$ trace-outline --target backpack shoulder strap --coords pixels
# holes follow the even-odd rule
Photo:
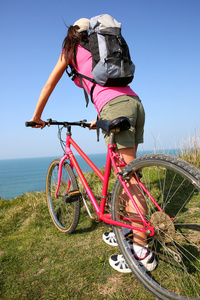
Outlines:
[[[80,46],[82,46],[82,47],[90,52],[91,52],[90,49],[89,41],[82,41],[80,42]]]
[[[82,78],[86,79],[92,82],[93,84],[92,89],[91,87],[90,96],[92,104],[93,102],[93,94],[94,88],[96,84],[95,80],[94,79],[79,73],[77,71],[72,65],[69,65],[71,70],[71,72],[68,71],[68,67],[67,65],[66,72],[70,78],[71,77],[72,81],[74,81],[77,76],[79,77],[79,81],[84,91],[85,98],[86,102],[86,107],[88,106],[89,102],[89,100],[87,92],[84,87],[82,82]]]

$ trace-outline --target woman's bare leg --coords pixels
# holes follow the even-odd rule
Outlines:
[[[138,186],[138,182],[133,178],[132,178],[129,183],[129,190],[130,190],[132,194],[134,199],[143,215],[147,214],[147,207],[146,202]],[[127,164],[136,158],[136,153],[138,145],[135,145],[135,148],[127,148],[119,149],[118,152],[119,154]],[[146,237],[146,233],[137,231],[136,231],[134,232],[133,233],[133,240],[136,245],[146,246],[147,244]],[[134,213],[134,210],[137,215],[137,213],[131,201],[130,199],[126,205],[126,209],[127,215],[129,212]],[[138,222],[137,225],[135,223],[132,225],[139,226],[141,226],[141,222]]]

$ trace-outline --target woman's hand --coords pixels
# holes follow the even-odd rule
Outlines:
[[[92,129],[96,129],[96,121],[98,120],[93,120],[95,121],[91,121],[89,122],[90,126],[89,129],[91,130]]]
[[[39,118],[33,118],[29,121],[34,122],[40,124],[40,125],[33,126],[32,128],[39,128],[43,129],[45,126],[45,122]]]

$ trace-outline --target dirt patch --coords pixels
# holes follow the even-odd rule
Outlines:
[[[114,293],[117,289],[122,283],[122,281],[121,274],[115,274],[114,276],[110,277],[105,285],[101,286],[98,287],[99,294],[103,295],[104,296]]]

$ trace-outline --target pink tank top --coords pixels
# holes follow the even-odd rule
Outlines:
[[[111,100],[119,96],[126,95],[128,95],[137,96],[129,86],[123,87],[103,87],[100,85],[96,84],[96,85],[93,92],[93,102],[98,113],[99,115],[101,111],[103,107],[103,106]],[[77,51],[76,59],[77,63],[77,68],[76,68],[78,72],[88,77],[93,78],[92,73],[92,58],[91,53],[79,45]],[[93,85],[93,83],[83,78],[82,80],[84,88],[88,93],[90,96],[90,91]],[[79,87],[82,87],[79,81],[79,77],[74,80],[75,84]]]

